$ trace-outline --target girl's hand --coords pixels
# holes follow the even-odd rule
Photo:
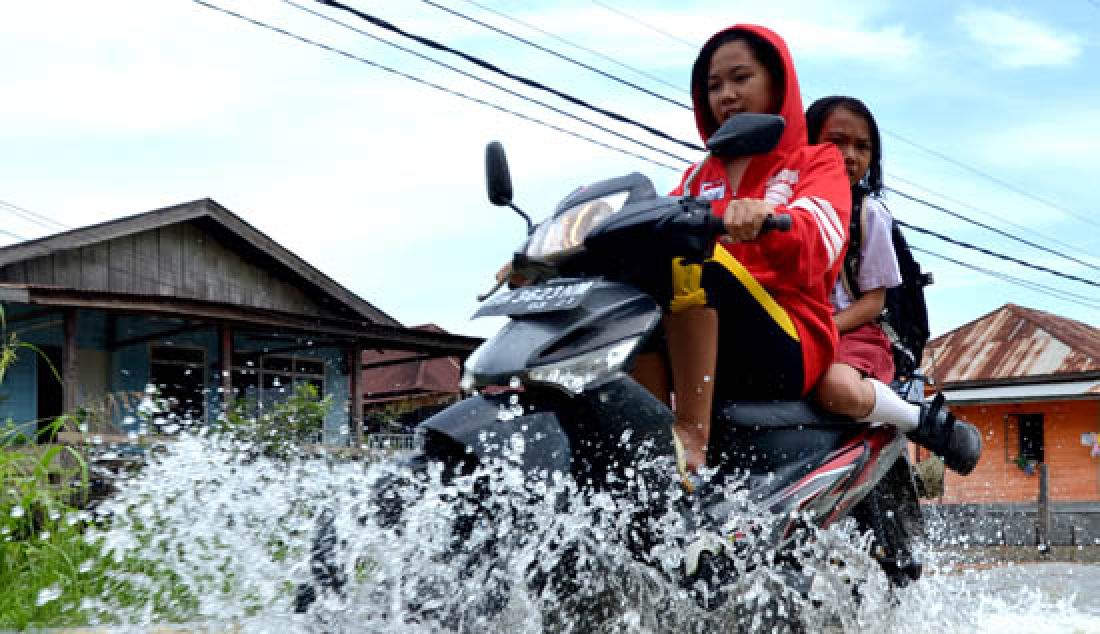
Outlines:
[[[723,221],[728,235],[721,240],[728,242],[737,242],[750,241],[758,237],[765,219],[775,211],[774,206],[762,200],[754,199],[735,199],[730,201],[727,207]]]
[[[495,277],[497,281],[502,284],[507,283],[510,288],[517,288],[527,284],[527,280],[521,275],[512,271],[512,262],[508,262],[498,270]]]

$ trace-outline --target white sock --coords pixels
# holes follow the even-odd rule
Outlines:
[[[879,422],[893,425],[904,433],[914,430],[918,426],[920,418],[920,407],[906,401],[899,396],[887,385],[875,379],[864,379],[873,385],[875,396],[875,402],[869,415],[855,420],[862,422]]]

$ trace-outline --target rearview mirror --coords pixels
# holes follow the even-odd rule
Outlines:
[[[488,144],[486,148],[486,179],[488,198],[493,205],[502,206],[511,205],[513,196],[513,190],[507,161],[504,149],[501,143],[496,140]]]
[[[785,128],[785,120],[779,115],[751,113],[740,113],[729,118],[707,141],[706,145],[712,155],[725,159],[729,159],[766,153],[774,149],[778,143]]]

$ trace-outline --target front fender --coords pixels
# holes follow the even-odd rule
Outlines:
[[[505,396],[490,396],[476,395],[453,405],[422,422],[417,429],[425,435],[424,451],[429,459],[436,453],[458,449],[475,455],[480,463],[496,460],[516,461],[525,471],[549,474],[556,471],[565,474],[569,472],[572,459],[571,442],[556,414],[550,410],[529,412],[516,416]],[[441,442],[432,438],[433,433],[450,442]]]

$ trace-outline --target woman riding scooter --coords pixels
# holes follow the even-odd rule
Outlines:
[[[808,146],[798,81],[784,40],[770,30],[756,25],[738,25],[717,33],[703,47],[693,67],[691,85],[698,131],[705,141],[729,118],[740,113],[779,113],[787,122],[777,148],[765,154],[725,161],[715,156],[689,169],[673,195],[687,194],[712,200],[713,213],[723,217],[729,237],[715,246],[712,257],[701,263],[676,262],[673,267],[673,291],[665,328],[676,410],[675,432],[682,446],[688,472],[706,464],[713,396],[720,399],[791,400],[806,397],[832,359],[837,336],[827,295],[838,275],[849,220],[850,194],[841,156],[832,146]],[[639,360],[635,376],[660,396],[668,393],[662,358],[652,355]],[[790,215],[791,231],[761,233],[761,228],[769,215]]]

